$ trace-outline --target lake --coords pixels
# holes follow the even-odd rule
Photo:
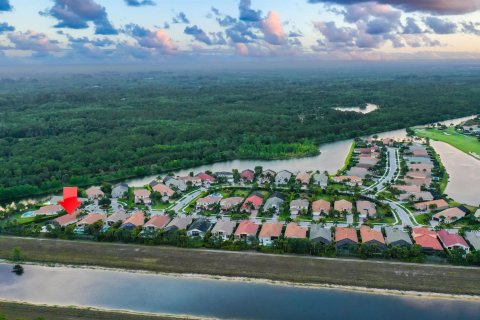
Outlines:
[[[280,285],[193,278],[181,278],[170,276],[62,267],[24,266],[26,272],[20,277],[11,272],[12,265],[0,264],[0,299],[15,300],[45,304],[86,306],[109,309],[118,309],[157,313],[180,314],[228,319],[353,319],[361,320],[386,319],[394,320],[413,319],[460,319],[464,320],[478,319],[480,303],[468,301],[369,294],[329,289],[300,288]]]
[[[444,142],[431,140],[431,144],[440,157],[443,164],[449,174],[449,180],[445,192],[449,197],[459,202],[475,206],[480,206],[480,160],[477,159]]]
[[[338,111],[345,112],[355,112],[359,113],[366,114],[370,113],[380,108],[377,105],[373,104],[367,103],[365,107],[364,108],[358,107],[337,107],[333,109]]]

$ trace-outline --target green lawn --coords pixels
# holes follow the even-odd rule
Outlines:
[[[415,132],[417,136],[425,138],[429,138],[433,140],[442,141],[447,143],[466,153],[475,153],[480,156],[480,143],[476,137],[470,136],[465,135],[461,133],[455,131],[454,127],[450,127],[446,130],[428,129],[416,129]]]
[[[350,148],[349,153],[348,153],[343,166],[340,170],[337,171],[337,175],[338,174],[346,170],[347,167],[352,159],[353,154],[355,147],[356,144],[355,141],[353,141]]]

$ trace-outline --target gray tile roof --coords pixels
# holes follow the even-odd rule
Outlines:
[[[322,238],[330,242],[332,241],[332,237],[331,230],[323,227],[321,225],[317,224],[312,224],[310,228],[310,237],[309,235],[310,240],[313,240],[317,238]]]
[[[386,241],[387,244],[393,244],[398,241],[404,241],[409,244],[412,245],[412,241],[408,233],[397,228],[391,227],[385,227]]]
[[[465,233],[465,238],[476,251],[480,250],[480,231],[474,232],[476,231],[470,231]]]

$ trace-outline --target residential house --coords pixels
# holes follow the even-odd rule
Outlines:
[[[363,218],[376,217],[377,214],[376,209],[375,203],[369,201],[360,200],[356,202],[357,212],[358,212],[360,217]]]
[[[176,217],[169,223],[165,229],[165,231],[170,231],[168,232],[182,230],[186,230],[188,226],[192,223],[193,219],[190,215],[186,217]]]
[[[212,236],[221,238],[224,240],[228,240],[231,236],[236,226],[236,222],[235,221],[231,221],[219,220],[215,225],[212,230]]]
[[[330,245],[332,241],[332,237],[330,229],[325,228],[318,224],[312,224],[310,228],[310,231],[309,238],[312,242],[316,243],[320,243],[324,245]]]
[[[427,150],[423,150],[417,149],[419,150],[415,150],[411,151],[413,156],[416,157],[429,157],[428,151]]]
[[[283,227],[282,223],[278,222],[273,222],[271,223],[264,223],[259,234],[259,241],[261,245],[268,246],[272,245],[273,241],[278,239],[281,235]]]
[[[428,201],[416,203],[415,202],[414,206],[417,211],[428,212],[432,210],[440,210],[447,209],[449,206],[447,202],[443,199]]]
[[[294,222],[289,222],[291,223],[288,223],[286,228],[284,237],[286,238],[305,239],[307,234],[307,229],[298,225],[298,224]]]
[[[384,230],[385,230],[386,237],[385,239],[387,244],[393,246],[404,246],[409,247],[413,244],[411,239],[408,233],[404,231],[394,227],[387,226]]]
[[[467,231],[469,232],[465,232],[465,238],[476,251],[480,251],[480,231]]]
[[[165,228],[171,220],[171,218],[167,215],[155,215],[143,225],[142,229],[147,232],[153,232],[157,230],[161,230]]]
[[[337,249],[346,250],[353,246],[357,246],[359,241],[358,240],[357,232],[356,229],[350,228],[341,227],[337,227],[336,229],[335,236],[336,245]]]
[[[312,212],[313,216],[328,215],[330,211],[331,206],[330,202],[322,199],[318,200],[317,200],[312,203]]]
[[[359,177],[355,176],[336,176],[332,178],[333,181],[337,183],[342,183],[346,184],[350,186],[360,186],[363,184],[363,180]]]
[[[261,206],[263,202],[263,198],[260,195],[256,194],[252,194],[246,199],[241,208],[241,210],[246,212],[253,213],[257,213]]]
[[[446,223],[450,223],[462,218],[466,215],[464,211],[457,207],[452,207],[454,208],[449,208],[441,211],[435,214],[432,218],[433,220],[442,221]]]
[[[309,201],[305,199],[297,199],[290,202],[290,212],[292,215],[305,214],[308,212],[309,206]]]
[[[309,173],[305,172],[299,172],[296,177],[296,180],[300,182],[303,185],[308,185],[310,183],[310,179],[311,175]]]
[[[353,206],[352,203],[346,200],[342,199],[343,200],[338,200],[334,202],[334,210],[340,212],[352,213]]]
[[[183,192],[187,190],[187,186],[186,182],[180,179],[175,178],[170,176],[166,176],[163,181],[165,185],[175,190],[179,190],[179,191]]]
[[[358,163],[356,165],[357,167],[370,168],[374,167],[379,161],[379,159],[378,158],[370,157],[359,157]]]
[[[78,221],[76,225],[78,229],[83,229],[87,226],[94,224],[99,221],[103,221],[106,219],[106,215],[98,213],[93,213],[84,217],[82,220]]]
[[[151,192],[148,190],[143,188],[141,189],[135,189],[134,192],[134,200],[136,204],[150,204],[151,202],[150,196]]]
[[[93,186],[85,190],[86,195],[89,200],[93,200],[101,198],[104,196],[104,192],[99,188],[101,187]]]
[[[206,219],[204,218],[199,218],[194,220],[192,224],[188,227],[187,231],[187,235],[190,237],[195,237],[204,238],[207,232],[211,229],[212,225],[212,223]]]
[[[59,213],[59,212],[63,210],[63,208],[61,205],[53,204],[51,205],[44,206],[35,211],[34,212],[35,216],[45,215],[48,216],[55,215]]]
[[[259,225],[255,223],[248,220],[245,220],[241,221],[238,227],[235,232],[234,236],[235,240],[238,240],[250,242],[256,239],[256,235],[258,231]]]
[[[74,224],[79,221],[80,218],[78,216],[83,212],[79,210],[75,210],[72,214],[66,214],[53,220],[52,223],[54,225],[58,227],[65,227],[69,225]]]
[[[432,194],[430,192],[426,191],[421,191],[423,192],[403,193],[398,196],[399,200],[405,201],[409,200],[418,201],[432,201],[434,198]]]
[[[417,193],[421,192],[421,187],[416,185],[393,185],[393,188],[397,189],[397,190],[409,193]]]
[[[410,164],[415,164],[413,163],[420,164],[433,164],[432,160],[430,158],[426,157],[405,157],[405,159],[407,163],[407,165]]]
[[[287,185],[290,180],[293,174],[291,172],[284,170],[281,171],[276,174],[275,179],[275,184],[278,185]]]
[[[360,233],[362,240],[362,244],[372,246],[375,245],[382,250],[386,249],[386,246],[384,238],[381,231],[378,231],[373,229],[368,226],[364,225],[362,225],[360,229]]]
[[[268,169],[263,171],[260,178],[260,182],[261,184],[270,183],[273,181],[276,174],[276,172],[272,170]]]
[[[202,186],[202,180],[200,177],[196,176],[182,176],[184,177],[179,177],[178,179],[184,182],[187,186],[187,188],[189,184],[194,187],[198,187]]]
[[[275,192],[267,200],[264,206],[263,207],[263,211],[268,213],[271,209],[274,213],[279,213],[284,202],[284,197],[281,193]]]
[[[196,208],[198,209],[211,210],[215,205],[220,204],[221,200],[222,200],[222,196],[218,195],[209,195],[209,196],[198,199],[196,204]]]
[[[467,253],[471,250],[469,246],[463,237],[457,234],[448,232],[447,230],[441,230],[437,232],[439,240],[440,240],[444,247],[450,250],[458,249],[462,249],[463,250]]]
[[[421,250],[428,252],[439,252],[444,250],[442,246],[437,238],[437,234],[433,231],[427,228],[422,227],[412,228],[412,236],[416,244],[423,248]]]
[[[212,175],[202,172],[202,173],[197,174],[197,177],[201,179],[202,183],[205,185],[209,185],[215,183],[216,180],[215,179]]]
[[[409,171],[424,172],[422,173],[430,174],[433,168],[433,164],[422,164],[410,163],[408,164],[407,164]]]
[[[149,184],[149,185],[152,189],[156,184],[160,183],[160,182],[156,180],[152,180]]]
[[[347,171],[347,175],[351,176],[355,176],[364,179],[369,173],[368,169],[366,168],[354,166],[349,170]]]
[[[234,176],[232,172],[214,172],[216,173],[214,175],[218,178],[224,179],[229,183],[234,183]]]
[[[313,176],[313,184],[322,188],[323,189],[325,189],[328,185],[328,175],[323,172],[321,173],[315,173]]]
[[[121,226],[122,229],[129,229],[131,230],[137,228],[135,227],[143,226],[145,221],[145,216],[143,211],[137,211],[132,214]]]
[[[407,176],[404,178],[404,182],[408,185],[413,185],[426,187],[430,186],[432,180],[430,179],[432,178],[414,178]]]
[[[164,184],[161,184],[159,183],[152,188],[153,192],[158,192],[162,196],[162,200],[166,201],[170,199],[175,193],[175,191],[169,187]]]
[[[253,182],[254,178],[255,178],[255,174],[253,170],[247,169],[245,170],[243,170],[240,174],[241,179],[245,182]]]
[[[124,197],[127,192],[128,194],[128,184],[124,183],[119,183],[112,188],[112,198],[120,198]]]
[[[244,199],[243,197],[231,197],[223,199],[220,202],[220,207],[223,212],[230,211],[236,211],[240,206]]]
[[[126,212],[122,210],[120,210],[107,217],[104,224],[109,227],[113,226],[117,223],[120,222],[122,223],[128,219],[128,216]]]

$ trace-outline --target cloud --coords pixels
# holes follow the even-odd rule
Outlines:
[[[125,0],[126,4],[129,6],[135,7],[146,6],[154,6],[157,4],[152,0]]]
[[[0,11],[11,11],[12,9],[12,7],[10,3],[9,4],[9,0],[0,0]]]
[[[172,42],[170,37],[165,30],[161,29],[156,30],[150,30],[139,26],[135,24],[128,24],[125,29],[125,33],[137,40],[138,44],[143,47],[156,50],[164,54],[171,54],[175,52],[176,48]]]
[[[112,25],[108,19],[107,13],[105,8],[97,3],[93,0],[55,0],[55,5],[51,8],[39,13],[45,16],[51,16],[58,20],[58,22],[55,26],[56,28],[60,28],[83,29],[88,28],[88,22],[92,22],[95,26],[95,33],[97,34],[110,35],[119,33]]]
[[[191,23],[184,12],[181,12],[176,15],[176,16],[172,18],[172,23],[177,24],[186,24]]]
[[[408,17],[407,16],[406,22],[407,20],[407,24],[404,26],[403,33],[406,34],[419,34],[424,32],[422,30],[417,23],[414,18]]]
[[[208,45],[212,45],[213,43],[209,36],[200,28],[196,25],[190,27],[188,26],[185,28],[184,33],[188,35],[192,35],[197,41],[204,43]]]
[[[39,55],[47,55],[53,52],[57,52],[61,50],[58,45],[59,41],[49,39],[47,35],[43,33],[39,33],[34,31],[29,31],[25,32],[13,32],[8,34],[8,38],[15,46],[9,49],[32,51]]]
[[[260,28],[264,35],[264,40],[273,45],[281,45],[286,43],[286,36],[281,23],[279,15],[274,11],[270,11],[263,21],[261,23]]]
[[[480,9],[480,2],[477,0],[378,0],[375,2],[382,4],[388,4],[409,12],[416,11],[428,12],[441,15],[460,14],[474,12]],[[372,0],[308,0],[309,3],[332,3],[342,5],[351,5],[368,2]]]
[[[436,17],[430,17],[425,17],[424,21],[427,26],[432,29],[435,33],[440,34],[452,34],[456,32],[457,30],[457,25],[453,22]]]
[[[369,2],[365,3],[361,3],[347,6],[344,11],[337,11],[336,13],[343,14],[346,22],[354,23],[360,21],[368,21],[372,16],[378,18],[383,18],[387,20],[399,20],[401,16],[401,11],[395,10],[389,5],[380,4],[373,2]]]
[[[240,16],[239,14],[239,19],[243,21],[256,22],[261,20],[262,18],[262,12],[259,10],[255,10],[251,9],[251,0],[240,0],[239,6]]]
[[[7,23],[0,23],[0,34],[4,32],[13,31],[15,30],[15,27],[10,25]]]
[[[371,35],[378,35],[388,33],[392,31],[395,27],[396,23],[385,19],[376,19],[369,21],[367,24],[366,32]]]
[[[314,27],[322,34],[327,42],[334,45],[336,47],[350,47],[354,46],[354,40],[357,36],[358,33],[357,30],[349,27],[337,27],[334,21],[329,22],[318,22],[314,23]],[[325,42],[318,42],[318,44],[322,46],[326,46]]]
[[[463,32],[480,36],[480,23],[467,22],[463,22],[462,24],[463,28]]]

